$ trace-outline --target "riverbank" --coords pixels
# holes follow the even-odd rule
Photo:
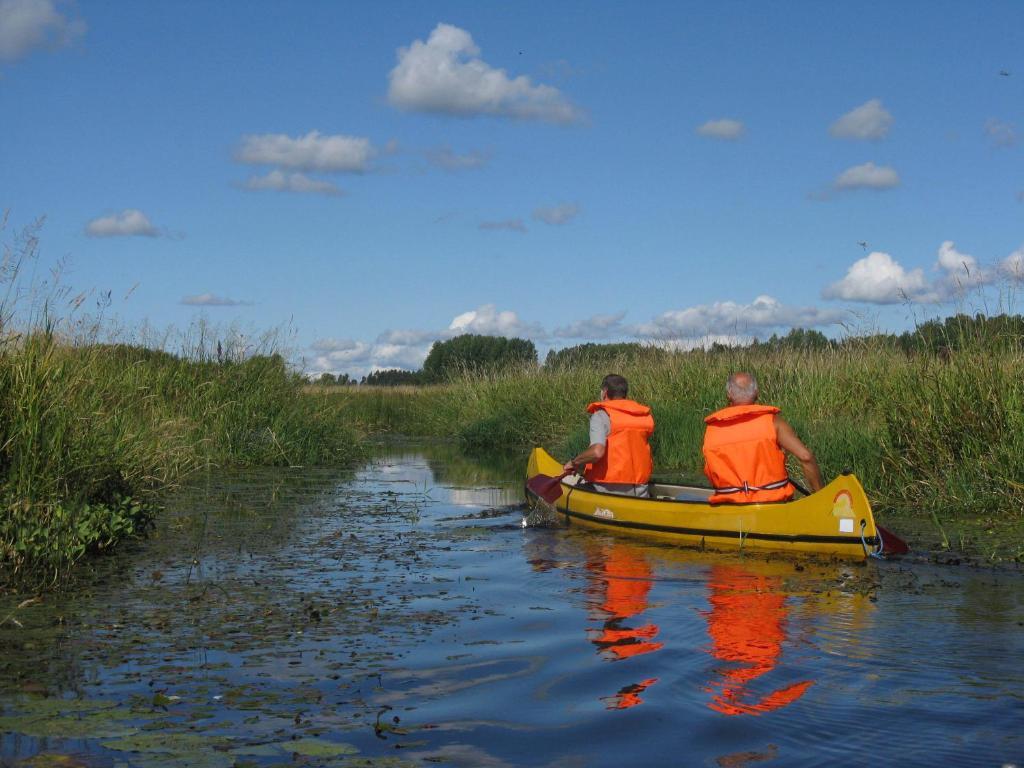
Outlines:
[[[559,457],[580,450],[587,442],[585,404],[596,398],[601,376],[613,369],[629,378],[632,396],[651,406],[658,426],[653,442],[657,475],[701,480],[700,449],[704,415],[724,405],[724,383],[731,370],[752,370],[760,380],[763,401],[777,405],[816,454],[827,478],[849,468],[858,475],[881,519],[919,529],[938,550],[990,562],[1022,562],[1024,551],[1024,356],[1018,351],[963,350],[948,354],[907,353],[881,343],[868,342],[816,350],[730,349],[713,351],[663,352],[597,367],[537,368],[456,380],[446,385],[420,388],[325,387],[314,391],[333,405],[342,421],[363,432],[454,438],[468,451],[524,451],[534,444],[548,447]],[[790,470],[800,478],[798,464]]]
[[[148,527],[160,495],[196,469],[235,466],[345,464],[363,456],[360,437],[353,428],[336,420],[337,409],[325,407],[325,399],[301,393],[305,380],[288,369],[282,356],[272,354],[233,359],[200,349],[189,358],[141,347],[116,344],[71,344],[46,328],[27,335],[8,338],[0,350],[0,489],[4,512],[0,520],[0,583],[25,588],[51,587],[64,582],[83,555],[107,550]]]

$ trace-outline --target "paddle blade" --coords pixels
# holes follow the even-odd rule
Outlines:
[[[558,500],[562,493],[560,485],[561,481],[566,477],[568,473],[564,473],[555,477],[543,475],[537,475],[529,479],[526,484],[529,491],[546,502],[552,504]]]
[[[887,529],[876,523],[876,528],[881,539],[882,543],[881,555],[901,555],[909,552],[909,548],[908,544],[893,533]]]

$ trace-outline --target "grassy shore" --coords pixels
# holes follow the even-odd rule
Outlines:
[[[5,510],[0,518],[0,578],[21,587],[60,585],[84,554],[109,548],[146,527],[156,497],[195,469],[236,465],[288,465],[346,463],[361,454],[360,439],[352,428],[336,421],[336,410],[324,407],[324,399],[301,394],[304,380],[289,370],[279,355],[260,355],[220,363],[206,355],[183,357],[139,347],[103,344],[74,345],[44,329],[9,339],[0,349],[0,492]]]
[[[827,478],[851,468],[862,480],[874,505],[885,517],[925,522],[942,546],[1001,560],[1024,560],[1024,355],[1019,351],[959,351],[948,355],[908,354],[885,343],[868,342],[803,352],[756,349],[652,354],[649,360],[633,359],[595,369],[582,366],[569,370],[527,369],[484,377],[464,378],[443,386],[401,389],[350,387],[325,388],[342,418],[359,430],[457,438],[469,450],[519,449],[542,444],[561,457],[583,448],[587,440],[585,404],[597,397],[601,376],[613,370],[629,378],[632,397],[651,405],[657,424],[654,446],[657,475],[701,479],[700,448],[704,415],[724,405],[724,382],[732,370],[751,370],[759,377],[763,402],[777,405],[816,454]],[[798,463],[790,469],[799,478]]]

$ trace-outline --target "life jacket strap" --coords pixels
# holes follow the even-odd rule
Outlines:
[[[714,487],[715,493],[724,495],[744,492],[744,493],[779,489],[791,484],[791,480],[787,477],[780,480],[771,482],[760,486],[749,485],[745,480],[742,486],[724,487]]]

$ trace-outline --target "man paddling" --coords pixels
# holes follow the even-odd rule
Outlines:
[[[649,497],[648,483],[653,467],[649,438],[654,430],[654,421],[649,408],[627,398],[629,382],[620,375],[610,374],[603,379],[601,386],[601,400],[590,404],[587,409],[590,414],[590,446],[563,466],[564,471],[573,472],[582,466],[587,465],[583,475],[598,491],[644,497]]]
[[[791,453],[801,462],[805,478],[813,493],[822,487],[821,473],[814,454],[800,441],[793,429],[780,415],[780,408],[756,404],[759,391],[755,376],[740,371],[729,376],[726,388],[729,406],[705,417],[706,429],[703,447],[705,462],[704,471],[716,491],[708,500],[713,503],[740,503],[786,501],[793,497],[794,485],[788,476],[785,464],[785,453]]]

